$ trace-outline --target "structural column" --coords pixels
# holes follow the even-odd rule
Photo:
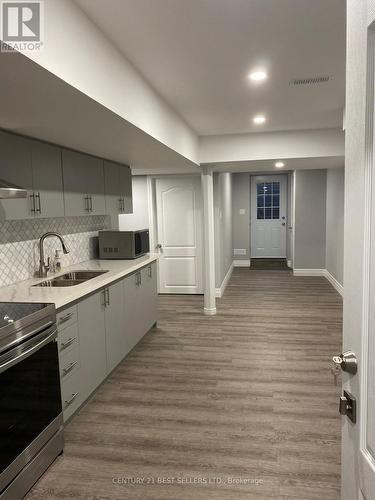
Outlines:
[[[215,279],[215,259],[214,236],[214,207],[213,184],[213,173],[211,167],[202,167],[202,187],[204,214],[204,236],[203,240],[204,250],[204,313],[208,315],[216,315]]]

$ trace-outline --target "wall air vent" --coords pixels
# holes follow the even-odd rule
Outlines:
[[[312,85],[316,84],[325,83],[332,79],[331,78],[330,76],[324,75],[326,76],[321,76],[306,78],[298,78],[290,80],[289,85],[299,86],[304,85]]]

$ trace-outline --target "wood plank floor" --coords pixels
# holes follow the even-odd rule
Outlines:
[[[213,317],[203,316],[201,296],[164,296],[160,298],[160,320],[158,326],[147,335],[66,429],[65,455],[57,459],[28,496],[28,500],[53,499],[221,499],[338,500],[340,496],[340,421],[338,414],[339,388],[334,386],[329,369],[331,356],[341,351],[342,299],[323,277],[293,277],[290,272],[235,269],[224,297],[218,301],[218,315]]]

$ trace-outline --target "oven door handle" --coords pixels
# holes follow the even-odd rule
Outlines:
[[[51,326],[44,334],[42,339],[35,343],[31,344],[30,348],[29,348],[20,354],[15,356],[8,360],[0,364],[0,373],[17,364],[30,356],[45,346],[57,337],[57,330],[56,325]]]

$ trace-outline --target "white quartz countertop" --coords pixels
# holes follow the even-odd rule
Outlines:
[[[47,278],[35,278],[16,283],[12,285],[0,288],[0,302],[22,302],[45,303],[54,303],[56,308],[59,309],[88,295],[105,286],[134,272],[158,259],[158,254],[148,254],[133,260],[90,260],[66,267],[59,273],[50,273]],[[75,270],[98,270],[107,272],[78,285],[67,287],[34,287],[33,285],[46,280]]]

